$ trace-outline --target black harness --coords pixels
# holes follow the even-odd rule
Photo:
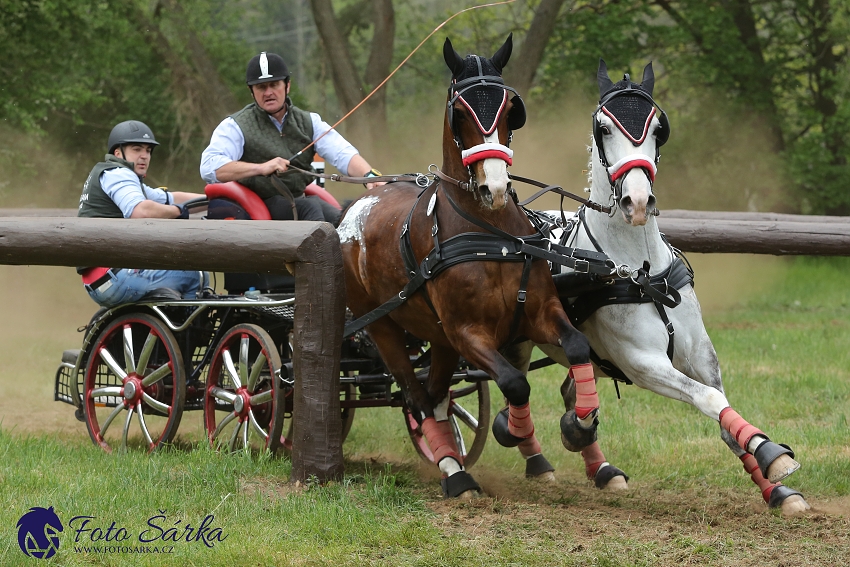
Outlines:
[[[604,253],[577,249],[553,243],[536,223],[532,223],[536,230],[534,234],[526,236],[514,236],[463,211],[444,190],[443,195],[457,215],[487,231],[461,233],[440,242],[437,210],[438,195],[442,185],[436,182],[421,191],[406,218],[400,237],[400,251],[409,280],[399,293],[379,307],[346,325],[344,335],[348,336],[386,315],[406,301],[427,282],[447,269],[460,263],[476,261],[524,262],[510,334],[510,341],[514,338],[524,309],[531,266],[534,260],[546,260],[556,265],[569,267],[577,272],[608,276],[614,271],[613,263]],[[426,214],[433,218],[431,234],[435,246],[422,260],[418,261],[413,251],[410,238],[410,228],[412,216],[423,196],[430,191],[430,196]],[[430,307],[435,310],[426,292],[425,297]],[[523,209],[528,217],[532,218],[533,214]]]
[[[681,302],[681,296],[678,290],[693,284],[694,272],[680,251],[672,247],[662,233],[662,238],[675,259],[664,273],[649,276],[650,266],[648,261],[644,262],[643,266],[627,278],[618,278],[607,283],[599,283],[590,289],[586,288],[578,293],[572,294],[567,290],[562,290],[562,297],[575,297],[574,301],[566,306],[566,311],[573,325],[577,327],[601,307],[616,304],[653,303],[668,333],[667,357],[672,361],[674,353],[674,344],[675,330],[664,308],[676,308]],[[596,250],[602,254],[601,247],[590,231],[585,219],[585,210],[582,206],[578,212],[578,221],[567,226],[561,241],[565,242],[581,225]],[[610,361],[602,359],[591,349],[591,359],[607,374],[616,380],[631,384],[625,374]],[[557,274],[561,269],[553,267],[553,272]],[[560,274],[566,276],[572,274]]]

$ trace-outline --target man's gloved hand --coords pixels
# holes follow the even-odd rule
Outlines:
[[[180,219],[189,219],[189,209],[184,206],[175,204],[174,206],[178,208],[179,212],[179,215],[175,218]]]

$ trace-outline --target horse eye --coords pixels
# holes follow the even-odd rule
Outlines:
[[[608,126],[603,125],[601,128],[602,133],[605,135],[607,135],[611,134],[611,131]]]

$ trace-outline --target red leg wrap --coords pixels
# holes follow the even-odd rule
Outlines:
[[[524,404],[526,405],[518,406],[509,405],[508,422],[508,432],[516,437],[526,439],[532,437],[534,433],[534,426],[532,421],[529,403]]]
[[[587,363],[579,365],[574,365],[570,368],[569,375],[575,382],[577,398],[575,410],[576,414],[579,419],[584,419],[594,410],[599,409],[599,399],[596,386],[593,369],[591,363]]]
[[[454,457],[462,466],[463,462],[456,446],[450,423],[446,421],[437,422],[432,416],[425,419],[421,426],[421,429],[434,455],[435,463],[439,463],[444,457]]]
[[[605,458],[597,442],[594,443],[585,448],[581,451],[581,455],[585,463],[586,474],[588,479],[593,480],[600,466],[605,462]]]
[[[754,435],[760,435],[767,437],[762,431],[750,424],[737,413],[730,406],[720,412],[720,423],[723,428],[732,434],[738,444],[744,451],[748,451],[747,445]]]
[[[744,455],[740,457],[746,472],[750,474],[752,480],[758,487],[761,491],[764,501],[769,502],[770,495],[774,488],[782,483],[773,484],[763,476],[754,456],[746,452]]]
[[[532,432],[532,436],[524,440],[518,444],[518,449],[525,459],[526,458],[542,453],[542,449],[535,435]]]

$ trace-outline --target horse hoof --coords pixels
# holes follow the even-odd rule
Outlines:
[[[628,483],[629,477],[621,469],[609,464],[604,464],[596,473],[593,479],[596,487],[600,489],[604,489],[613,491],[620,490],[628,490]]]
[[[501,446],[508,447],[515,447],[525,439],[513,435],[509,432],[508,425],[508,409],[507,407],[499,411],[493,422],[492,431],[495,439]]]
[[[628,490],[629,488],[627,481],[623,476],[618,475],[610,479],[606,485],[601,489],[605,490],[614,491]]]
[[[479,496],[479,491],[472,489],[474,490],[468,490],[458,495],[457,498],[460,500],[473,500]]]
[[[763,475],[772,483],[777,483],[797,470],[801,466],[794,460],[795,454],[787,445],[774,443],[768,440],[760,444],[755,450],[753,454]]]
[[[800,464],[787,454],[783,454],[776,458],[771,464],[768,469],[767,479],[772,483],[776,483],[781,481],[793,473],[800,468]]]
[[[801,495],[792,495],[784,500],[781,506],[782,515],[793,515],[808,511],[812,508],[804,499]]]
[[[804,499],[801,493],[786,486],[780,484],[771,490],[768,500],[768,506],[772,509],[781,508],[782,514],[787,515],[795,514],[809,510],[811,507]]]
[[[530,477],[526,477],[532,480],[547,483],[552,483],[556,482],[556,478],[553,471],[547,471],[536,476]]]
[[[465,471],[460,471],[445,478],[441,479],[441,487],[445,498],[461,498],[466,499],[471,498],[470,493],[476,492],[480,492],[481,488],[471,475]]]
[[[542,478],[547,473],[549,473],[554,481],[554,475],[552,474],[555,469],[541,453],[533,456],[526,459],[526,467],[525,476],[528,478]]]
[[[574,410],[570,410],[561,417],[560,424],[562,445],[569,451],[574,452],[579,452],[597,440],[597,430],[598,420],[594,419],[593,425],[589,428],[583,427],[579,421]]]

